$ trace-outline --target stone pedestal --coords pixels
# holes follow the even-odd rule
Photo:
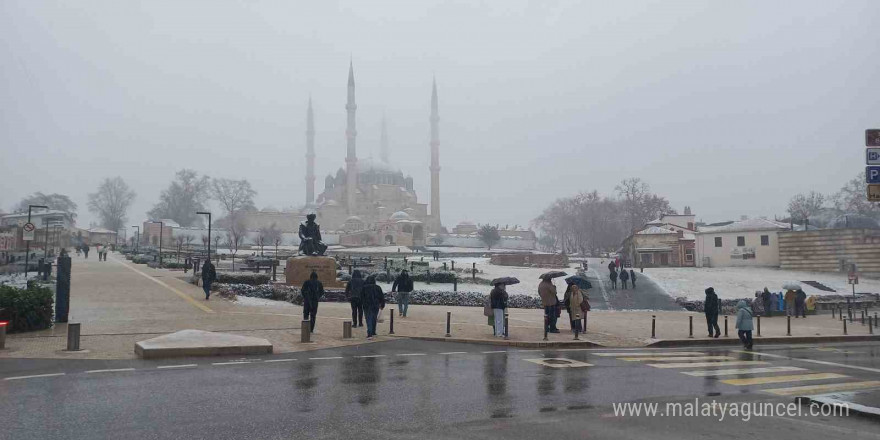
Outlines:
[[[297,256],[288,258],[285,271],[286,284],[299,287],[309,278],[312,271],[317,273],[319,281],[321,281],[325,288],[344,288],[344,282],[336,281],[336,262],[334,258],[325,256]]]

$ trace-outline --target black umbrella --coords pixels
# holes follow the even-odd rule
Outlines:
[[[583,276],[576,275],[574,276],[570,276],[564,280],[569,284],[576,284],[579,288],[584,289],[592,289],[592,283]]]
[[[508,285],[517,284],[521,282],[516,278],[514,277],[500,277],[502,278],[497,278],[492,280],[490,284],[495,285],[501,284]]]
[[[540,275],[539,279],[543,279],[552,278],[562,277],[567,275],[567,273],[563,271],[550,271]]]

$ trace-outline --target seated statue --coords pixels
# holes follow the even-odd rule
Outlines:
[[[312,256],[323,256],[327,247],[321,240],[320,226],[315,222],[316,214],[308,214],[306,221],[300,224],[298,234],[301,241],[299,247],[299,253]]]

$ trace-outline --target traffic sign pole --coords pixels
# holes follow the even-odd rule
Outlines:
[[[48,206],[38,205],[28,205],[28,219],[25,229],[29,224],[32,229],[34,225],[31,222],[31,216],[32,208],[41,208],[48,209]],[[26,246],[26,253],[25,276],[26,283],[27,281],[28,272],[29,266],[29,258],[30,252],[29,253],[30,244],[30,240],[28,240]]]

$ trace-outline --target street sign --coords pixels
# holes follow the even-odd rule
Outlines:
[[[866,165],[880,165],[880,148],[866,148]]]
[[[865,134],[865,142],[866,146],[871,147],[880,147],[880,129],[866,129]]]
[[[35,238],[35,232],[36,226],[32,223],[27,223],[22,227],[23,233],[23,241],[33,241]]]
[[[867,185],[867,197],[869,202],[876,202],[880,203],[880,185],[874,184],[872,185]]]
[[[866,182],[870,184],[880,184],[880,166],[866,166]]]

